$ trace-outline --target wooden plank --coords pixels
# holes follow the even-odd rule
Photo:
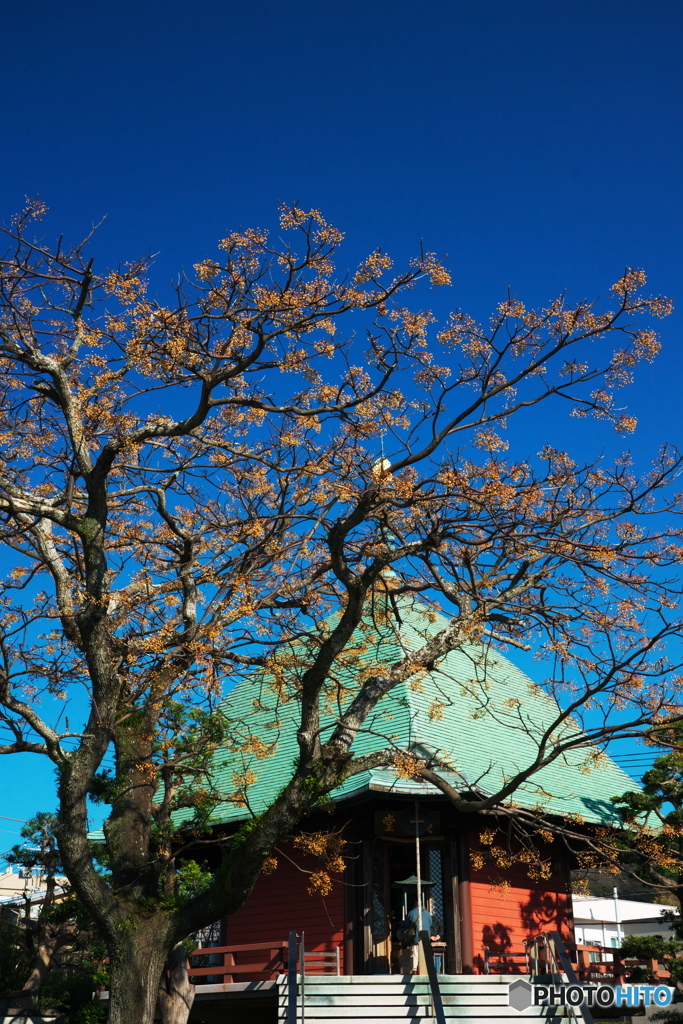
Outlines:
[[[267,941],[265,942],[243,944],[231,944],[223,946],[210,947],[197,949],[192,952],[191,956],[240,952],[258,950],[268,950],[275,948],[284,950],[287,946],[287,941],[277,942]]]
[[[229,965],[227,972],[224,966],[219,964],[212,966],[197,968],[190,968],[187,973],[192,976],[211,975],[220,975],[226,973],[234,974],[247,973],[272,973],[281,969],[281,961],[276,961],[266,965],[262,960],[254,963],[240,964]]]

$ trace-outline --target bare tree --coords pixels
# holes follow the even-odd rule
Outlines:
[[[682,464],[678,453],[664,446],[645,477],[638,479],[627,461],[579,465],[551,446],[524,462],[506,457],[506,420],[561,408],[631,431],[636,424],[613,397],[639,360],[655,356],[659,342],[637,319],[668,314],[668,300],[640,297],[644,274],[630,270],[613,286],[611,309],[557,299],[539,311],[506,297],[486,328],[459,311],[439,330],[430,313],[402,305],[404,293],[422,281],[446,286],[449,274],[433,255],[422,253],[407,270],[392,277],[390,257],[378,250],[340,282],[331,263],[342,236],[315,211],[281,209],[282,243],[255,229],[229,234],[164,303],[146,294],[144,262],[99,274],[82,245],[48,247],[30,234],[41,207],[34,203],[7,231],[9,249],[0,264],[0,536],[10,563],[1,589],[0,690],[5,754],[40,753],[53,760],[59,775],[59,848],[67,875],[107,941],[111,968],[110,1021],[151,1023],[166,956],[186,934],[242,905],[275,845],[341,778],[389,763],[435,782],[459,809],[498,811],[525,780],[571,749],[594,749],[678,711],[678,681],[672,677],[665,641],[680,632],[676,576],[680,559],[679,501],[670,487]],[[354,741],[379,702],[403,681],[432,669],[446,653],[470,642],[540,648],[551,661],[549,688],[562,698],[556,721],[539,739],[531,762],[495,794],[467,793],[444,775],[447,759],[423,760],[389,743],[367,757],[354,754]],[[254,670],[293,690],[300,707],[299,760],[274,804],[224,843],[219,870],[185,891],[179,863],[210,830],[212,755],[232,736],[219,708],[226,680]],[[354,659],[353,642],[380,591],[390,619],[394,603],[410,595],[437,596],[453,617],[415,650],[362,674],[342,693],[333,730],[320,734],[321,706]],[[88,837],[87,794],[112,804],[104,827],[110,878],[97,871]],[[77,725],[49,709],[85,691],[89,707]]]

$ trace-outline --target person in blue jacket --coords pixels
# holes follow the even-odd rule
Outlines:
[[[408,913],[403,926],[412,925],[415,933],[413,942],[403,942],[404,946],[411,949],[411,968],[414,974],[419,969],[419,941],[418,932],[420,925],[418,904],[415,896],[413,907]],[[432,941],[440,940],[441,927],[440,922],[432,916],[428,910],[423,907],[421,915],[421,928],[428,933]]]

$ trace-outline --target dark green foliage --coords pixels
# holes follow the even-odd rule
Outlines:
[[[615,847],[617,858],[633,876],[656,892],[665,894],[674,902],[680,902],[683,895],[683,726],[678,722],[664,730],[660,730],[652,736],[659,745],[671,747],[671,752],[658,758],[651,769],[644,773],[641,790],[627,792],[611,799],[626,827]],[[672,922],[680,935],[683,927],[679,916]]]
[[[92,991],[107,985],[108,977],[104,964],[106,951],[97,938],[81,903],[72,892],[65,892],[58,883],[62,868],[54,835],[56,816],[41,812],[21,829],[24,843],[13,847],[5,856],[8,862],[33,870],[38,868],[45,881],[45,896],[36,916],[29,918],[20,915],[15,923],[0,922],[0,990],[7,992],[24,990],[32,968],[41,934],[46,929],[62,936],[37,995],[38,1007],[55,1009],[65,1014],[68,1021],[77,1024],[93,1024],[106,1018],[106,1004],[92,1004]]]
[[[636,957],[642,959],[657,959],[671,975],[670,984],[674,985],[683,980],[683,959],[679,955],[683,949],[683,942],[679,939],[665,939],[660,935],[626,936],[622,943],[622,954],[626,957]],[[635,983],[654,983],[657,979],[644,967],[635,967],[629,974],[629,981]]]
[[[626,792],[619,797],[612,798],[625,822],[632,823],[648,813],[656,819],[661,817],[664,822],[680,831],[683,826],[683,751],[673,750],[656,760],[652,768],[644,774],[641,791]],[[676,727],[676,738],[679,742],[683,741],[683,733],[680,726]]]
[[[98,1009],[100,1016],[89,1016],[95,984],[89,956],[82,951],[73,955],[73,963],[56,963],[46,976],[39,999],[39,1004],[42,1009],[56,1009],[65,1014],[68,1022],[97,1021],[106,1019],[106,1003],[103,1004],[104,1014]]]
[[[53,813],[40,812],[22,827],[20,834],[25,842],[16,845],[3,855],[6,861],[10,864],[32,869],[39,867],[45,876],[53,875],[61,873],[63,869],[57,851],[54,831],[57,820]]]
[[[102,968],[103,948],[89,942],[86,936],[81,936],[79,947],[59,956],[46,975],[39,997],[39,1007],[44,1008],[53,1008],[65,1013],[68,1021],[77,1024],[96,1024],[106,1018],[106,1004],[95,1005],[92,1010],[92,993],[96,988],[106,984],[107,976]],[[23,927],[0,920],[0,992],[6,993],[21,990],[26,982],[33,958],[29,937]]]
[[[0,991],[7,992],[22,988],[30,970],[32,956],[23,930],[7,921],[0,920]]]
[[[224,793],[218,790],[214,781],[215,772],[220,763],[216,761],[216,750],[225,740],[230,722],[219,707],[209,711],[194,707],[178,700],[171,700],[165,704],[159,715],[158,732],[151,753],[158,770],[159,786],[154,798],[161,799],[163,786],[172,776],[177,784],[170,808],[173,813],[173,820],[151,821],[152,844],[158,850],[167,844],[194,831],[204,831],[210,827],[210,819],[216,807],[224,798]],[[89,796],[94,803],[113,805],[126,789],[126,783],[116,784],[113,771],[108,769],[95,774],[89,789]],[[131,729],[137,725],[142,712],[127,713],[127,726]],[[174,768],[166,778],[163,766],[171,764]]]
[[[613,898],[613,888],[617,887],[619,898],[654,903],[675,903],[675,898],[643,885],[642,881],[632,878],[627,871],[623,870],[617,873],[604,871],[594,868],[582,868],[572,872],[572,881],[575,886],[574,891],[580,891],[599,898]]]
[[[624,955],[633,957],[662,959],[666,956],[674,955],[678,951],[683,949],[683,942],[675,939],[669,940],[660,935],[629,935],[623,939],[621,948]]]
[[[70,1019],[73,1024],[102,1024],[106,1021],[108,1012],[107,1002],[103,1001],[93,1001],[80,1007]]]

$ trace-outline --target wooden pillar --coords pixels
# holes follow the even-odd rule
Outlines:
[[[468,833],[462,831],[458,838],[458,898],[460,913],[460,934],[461,968],[463,974],[470,974],[474,973],[473,963],[474,959],[473,927],[470,884]]]
[[[344,875],[345,884],[344,893],[345,920],[344,933],[344,975],[353,975],[356,969],[356,938],[358,911],[357,887],[358,883],[358,857],[349,857],[346,861],[346,867]]]
[[[463,973],[462,962],[461,939],[461,917],[459,899],[458,852],[456,842],[447,842],[445,846],[444,875],[444,924],[447,943],[445,972],[449,974],[459,974]]]
[[[372,862],[372,842],[366,839],[362,844],[362,886],[360,890],[361,895],[362,923],[362,955],[363,973],[369,974],[373,972],[373,948],[371,922],[372,916],[372,883],[373,879]]]

